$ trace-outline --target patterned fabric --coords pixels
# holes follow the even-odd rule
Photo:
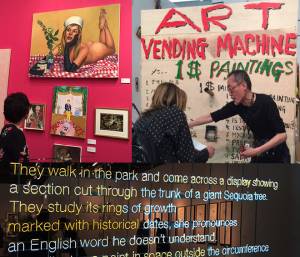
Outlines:
[[[160,162],[206,162],[208,158],[208,153],[207,149],[198,152],[194,147],[186,118],[185,113],[175,106],[166,107],[146,113],[136,123],[133,129],[138,133],[143,133],[148,136],[156,145],[159,150]],[[148,125],[150,118],[150,125]]]
[[[1,132],[0,139],[0,162],[8,163],[11,162],[20,162],[24,163],[29,161],[28,148],[26,144],[26,140],[24,135],[22,131],[13,124],[8,124],[3,127],[3,128]]]
[[[81,67],[75,72],[68,72],[64,71],[64,60],[63,56],[55,56],[54,59],[53,67],[47,72],[42,76],[33,75],[29,73],[29,77],[39,77],[62,78],[118,78],[119,72],[118,55],[109,55],[105,59],[97,61],[96,63],[90,64],[85,65]],[[33,66],[39,61],[46,57],[43,55],[39,55],[35,56],[30,57],[29,67]]]

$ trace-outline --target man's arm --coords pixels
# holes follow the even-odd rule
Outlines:
[[[190,122],[189,123],[189,127],[191,128],[195,126],[206,124],[212,122],[212,121],[217,122],[233,116],[237,114],[237,107],[233,104],[235,103],[231,102],[227,104],[220,109],[209,114],[202,116],[201,116]]]
[[[282,132],[284,133],[279,133],[277,134],[272,138],[264,144],[258,147],[254,148],[251,147],[242,152],[241,153],[241,157],[245,158],[252,157],[256,156],[265,152],[272,148],[273,148],[282,143],[286,141],[287,137],[286,133]]]
[[[191,129],[192,127],[201,125],[209,123],[213,121],[212,116],[211,118],[211,114],[209,114],[207,115],[201,116],[197,118],[196,119],[189,122],[188,124]]]

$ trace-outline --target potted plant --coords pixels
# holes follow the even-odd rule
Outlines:
[[[56,30],[54,33],[54,29],[49,27],[47,28],[41,20],[38,20],[38,24],[42,29],[44,33],[45,38],[47,42],[47,46],[49,51],[47,55],[46,56],[47,65],[47,69],[49,69],[52,67],[54,60],[53,50],[55,42],[58,41],[58,37],[57,36],[59,32],[59,30]]]

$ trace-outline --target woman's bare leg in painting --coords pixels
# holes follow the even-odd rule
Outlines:
[[[115,52],[115,47],[114,40],[108,26],[106,15],[107,14],[105,9],[101,9],[99,19],[99,30],[100,28],[99,42],[101,42],[111,49],[112,53],[111,54]]]
[[[93,63],[97,62],[97,61],[105,58],[106,56],[111,55],[115,53],[115,45],[113,37],[109,29],[106,17],[106,11],[103,9],[100,10],[99,19],[99,42],[95,42],[91,43],[88,44],[89,48],[89,53],[85,63]]]

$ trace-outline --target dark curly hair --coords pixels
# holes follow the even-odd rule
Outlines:
[[[30,103],[27,97],[24,93],[19,92],[17,93],[13,93],[8,96],[7,97],[4,102],[4,115],[6,120],[13,123],[17,123],[19,122],[28,115],[30,107]]]

